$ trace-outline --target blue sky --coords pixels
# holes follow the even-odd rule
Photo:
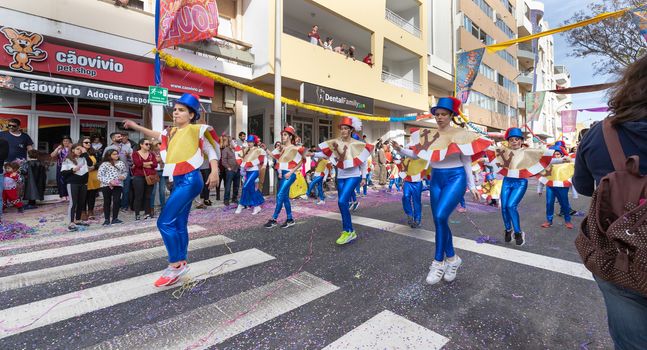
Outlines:
[[[571,49],[566,40],[564,34],[554,34],[555,50],[555,65],[565,65],[571,74],[571,85],[576,86],[602,83],[612,81],[613,77],[597,76],[594,75],[593,63],[600,57],[594,56],[583,58],[578,58],[567,56]],[[587,11],[586,6],[592,3],[600,3],[600,0],[543,0],[545,7],[544,19],[548,22],[551,28],[555,28],[559,26],[576,12],[581,9]],[[574,109],[605,106],[607,105],[606,91],[598,92],[572,95]],[[607,113],[598,113],[580,112],[578,115],[578,121],[582,122],[586,121],[599,120],[605,117]]]

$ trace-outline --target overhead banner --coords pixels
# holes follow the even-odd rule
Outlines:
[[[461,53],[457,54],[455,92],[455,97],[461,100],[462,103],[466,103],[468,99],[471,88],[478,74],[480,65],[482,60],[485,49],[481,48],[476,50]]]
[[[526,122],[531,122],[539,119],[546,95],[546,91],[540,91],[538,92],[532,92],[526,93]]]
[[[647,5],[641,7],[634,10],[632,10],[633,18],[635,22],[639,29],[640,34],[642,35],[646,42],[647,40]]]
[[[578,111],[576,110],[565,110],[567,111],[562,111],[560,112],[562,128],[562,133],[567,133],[576,132],[577,130],[576,126],[576,122]]]
[[[512,45],[534,39],[550,35],[567,31],[576,28],[581,27],[607,19],[621,16],[626,13],[629,9],[623,9],[618,11],[602,13],[592,18],[587,19],[580,22],[573,23],[562,27],[547,30],[542,32],[503,42],[486,46],[488,52],[495,53]]]
[[[183,43],[192,42],[207,39],[217,35],[218,23],[218,11],[216,0],[160,0],[158,42],[157,48],[160,49],[171,46],[176,46]]]

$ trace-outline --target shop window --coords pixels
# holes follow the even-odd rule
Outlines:
[[[6,131],[7,129],[7,124],[9,119],[16,119],[20,120],[20,125],[23,132],[26,132],[28,125],[28,116],[26,115],[22,115],[10,114],[0,113],[0,130],[2,131]]]
[[[39,116],[38,119],[38,149],[49,153],[53,151],[56,146],[61,142],[61,138],[66,135],[70,135],[71,131],[71,120],[67,118],[60,118]]]
[[[321,120],[320,118],[319,123],[319,142],[317,143],[321,143],[332,138],[332,121],[328,120]]]
[[[110,102],[102,101],[90,100],[82,99],[78,99],[77,105],[78,110],[78,114],[82,114],[100,116],[110,116]]]
[[[143,106],[139,105],[122,104],[116,103],[114,105],[114,117],[118,118],[139,119],[143,119]]]
[[[78,134],[81,136],[87,136],[92,137],[99,136],[104,143],[107,138],[108,122],[101,120],[96,120],[80,119],[79,124],[80,129]]]
[[[73,113],[74,98],[68,97],[69,98],[59,96],[41,95],[36,95],[36,110],[43,111],[47,111],[65,113]]]
[[[262,138],[263,138],[263,129],[264,131],[263,122],[263,114],[259,114],[257,115],[249,116],[248,121],[248,127],[249,133],[256,135]],[[265,142],[265,140],[262,141]]]
[[[0,107],[5,108],[31,110],[31,94],[19,92],[3,89],[0,98]]]

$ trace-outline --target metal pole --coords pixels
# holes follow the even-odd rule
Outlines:
[[[275,53],[274,72],[274,121],[273,125],[274,135],[274,142],[280,141],[282,115],[281,106],[281,46],[282,24],[282,0],[275,0],[275,45],[274,49]]]

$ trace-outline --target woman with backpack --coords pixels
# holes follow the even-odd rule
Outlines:
[[[609,103],[610,116],[603,122],[593,125],[583,138],[578,147],[573,184],[580,195],[593,196],[591,208],[582,226],[582,231],[575,242],[587,268],[591,270],[604,298],[607,310],[609,330],[616,349],[645,349],[647,341],[647,268],[644,263],[647,252],[647,136],[647,55],[644,56],[626,68],[622,77],[613,88]],[[622,161],[633,156],[638,156],[628,163]],[[613,227],[607,222],[615,218]],[[626,163],[632,166],[622,171]],[[634,208],[627,212],[626,208]]]

